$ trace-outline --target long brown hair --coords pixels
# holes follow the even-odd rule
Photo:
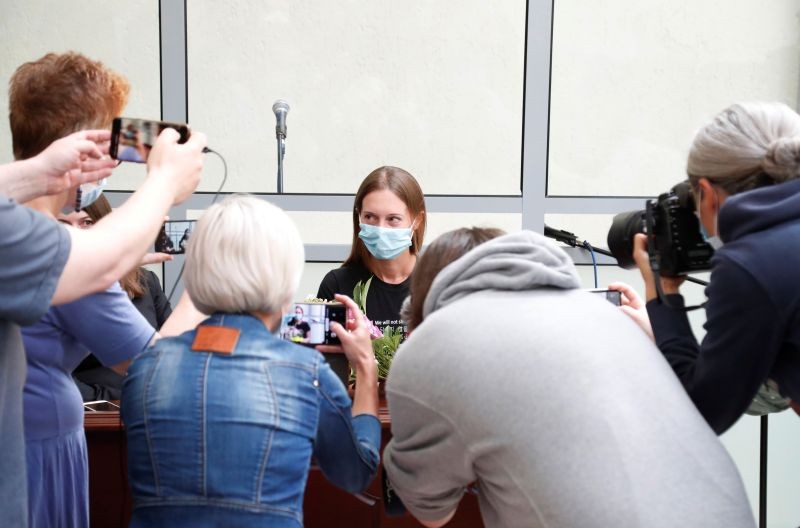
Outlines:
[[[137,266],[120,279],[120,286],[128,295],[132,299],[144,296],[144,289],[141,283],[142,275],[141,267]],[[96,201],[83,209],[95,223],[105,216],[111,213],[112,209],[106,197],[101,195]]]
[[[408,172],[400,168],[389,166],[382,166],[372,171],[362,182],[355,196],[352,216],[353,226],[353,238],[350,254],[342,266],[360,265],[365,266],[370,257],[368,250],[359,237],[359,217],[365,196],[374,191],[383,190],[389,190],[404,202],[412,216],[418,220],[412,236],[411,254],[417,255],[421,250],[427,223],[427,217],[423,192],[415,178]]]
[[[438,237],[423,253],[416,264],[411,280],[409,313],[407,322],[409,332],[423,321],[423,307],[432,283],[441,270],[477,246],[490,240],[505,234],[503,230],[495,228],[483,228],[473,227],[453,230]]]

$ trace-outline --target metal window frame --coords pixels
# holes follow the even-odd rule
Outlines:
[[[574,214],[612,213],[641,208],[643,198],[635,197],[548,196],[547,192],[553,15],[554,0],[527,0],[526,7],[525,53],[522,127],[521,196],[426,195],[426,204],[429,212],[486,213],[520,213],[522,228],[542,232],[546,213]],[[188,122],[187,0],[159,0],[161,79],[161,119],[182,122]],[[354,196],[349,194],[291,194],[257,193],[263,198],[289,211],[351,212]],[[308,261],[340,263],[349,252],[349,246],[340,244],[305,244]],[[210,205],[214,193],[198,192],[183,203],[170,209],[170,217],[184,218],[188,209],[204,209]],[[582,249],[566,248],[577,265],[592,265],[591,257]],[[127,191],[112,191],[106,193],[113,206],[123,203],[132,193]],[[172,265],[165,268],[165,285],[175,283],[178,266]],[[613,259],[599,255],[598,265],[615,265]]]

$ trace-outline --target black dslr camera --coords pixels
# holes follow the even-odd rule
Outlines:
[[[648,237],[648,250],[651,262],[658,264],[661,276],[676,277],[692,272],[707,270],[711,269],[710,262],[714,250],[703,238],[695,211],[696,207],[689,182],[685,181],[674,186],[669,192],[662,194],[656,199],[647,201],[645,210],[622,213],[615,216],[607,237],[608,247],[620,266],[627,269],[636,267],[632,256],[634,234],[645,233]]]

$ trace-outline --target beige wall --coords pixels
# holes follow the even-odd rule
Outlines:
[[[677,2],[600,0],[588,2],[554,1],[549,193],[554,195],[609,196],[649,196],[663,192],[684,177],[685,159],[694,131],[713,115],[736,100],[777,100],[797,106],[800,59],[798,48],[800,5],[796,0],[772,0],[766,3],[749,0],[682,0]]]
[[[371,170],[384,164],[403,167],[418,178],[426,194],[520,194],[522,102],[524,62],[525,1],[520,0],[451,2],[366,0],[339,2],[257,0],[230,2],[194,0],[188,4],[189,119],[194,127],[209,132],[211,145],[228,157],[231,171],[228,190],[275,192],[276,171],[275,118],[270,108],[277,98],[290,102],[284,188],[286,192],[352,193]]]

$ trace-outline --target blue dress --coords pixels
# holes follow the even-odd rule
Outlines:
[[[88,527],[88,466],[83,421],[84,413],[80,394],[71,376],[72,370],[91,352],[106,365],[113,365],[132,358],[146,348],[155,331],[132,304],[125,292],[116,284],[106,291],[88,296],[71,303],[51,308],[39,322],[22,330],[28,369],[23,393],[30,528],[55,526]]]

